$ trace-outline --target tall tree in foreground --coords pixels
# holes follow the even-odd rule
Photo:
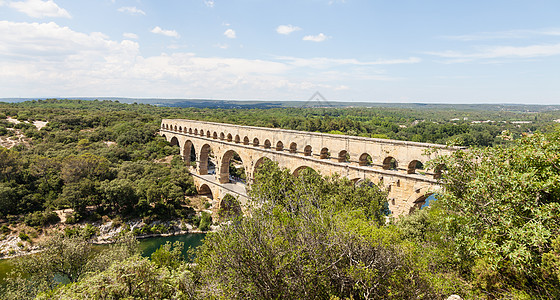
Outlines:
[[[440,227],[444,228],[448,239],[453,242],[456,258],[461,265],[463,273],[471,280],[476,287],[491,297],[506,297],[556,299],[560,297],[560,130],[548,135],[537,134],[518,140],[512,148],[504,146],[457,152],[452,156],[439,158],[434,164],[446,164],[446,171],[441,180],[446,190],[438,196],[443,218],[439,220]]]

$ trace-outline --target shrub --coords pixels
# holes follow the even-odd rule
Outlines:
[[[0,233],[5,234],[7,234],[11,232],[11,229],[6,225],[2,225],[0,228]]]
[[[80,221],[81,217],[80,213],[74,212],[68,216],[67,217],[65,223],[68,224],[75,224]]]
[[[206,212],[202,212],[201,218],[200,219],[200,223],[198,227],[201,231],[206,231],[210,229],[210,225],[212,224],[212,219],[211,215]]]
[[[24,222],[26,225],[31,226],[44,226],[52,224],[54,224],[60,221],[60,219],[56,213],[52,211],[37,211],[39,212],[30,213],[25,217]]]
[[[19,233],[19,238],[23,241],[29,241],[30,243],[31,239],[26,233],[22,232]]]
[[[90,239],[91,238],[98,233],[99,229],[96,227],[90,224],[85,224],[87,225],[83,227],[81,231],[82,236],[86,239]]]

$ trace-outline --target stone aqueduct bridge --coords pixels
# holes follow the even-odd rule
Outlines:
[[[212,194],[214,202],[220,206],[219,200],[228,193],[239,198],[243,206],[248,198],[244,184],[230,180],[229,171],[230,161],[236,152],[241,159],[249,182],[251,182],[256,169],[267,158],[279,163],[280,167],[289,168],[295,175],[304,168],[311,168],[323,175],[337,174],[347,177],[356,182],[366,179],[382,184],[388,191],[390,209],[394,215],[406,214],[423,204],[427,196],[439,189],[436,178],[439,174],[439,170],[422,170],[425,162],[440,155],[449,154],[459,149],[442,145],[319,133],[235,125],[200,121],[177,119],[163,119],[161,125],[160,134],[166,138],[171,144],[179,146],[182,157],[192,166],[191,157],[196,157],[196,166],[191,168],[197,190],[202,194]],[[211,159],[215,165],[215,173],[208,167]]]

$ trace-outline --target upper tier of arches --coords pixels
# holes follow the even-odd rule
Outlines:
[[[430,175],[437,179],[441,173],[441,167],[430,170],[425,169],[424,164],[439,153],[448,154],[457,148],[448,148],[443,145],[377,139],[286,130],[233,125],[207,122],[182,120],[162,120],[161,129],[196,136],[217,140],[224,143],[231,143],[240,146],[257,148],[267,151],[279,152],[288,155],[297,155],[337,163],[342,163],[367,168],[372,168],[411,174]],[[427,149],[436,149],[436,155],[426,154]]]

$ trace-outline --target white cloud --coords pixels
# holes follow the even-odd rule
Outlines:
[[[213,8],[215,4],[216,3],[212,0],[204,0],[205,5],[208,7]]]
[[[301,30],[301,28],[290,24],[288,25],[281,25],[276,28],[276,32],[280,34],[287,35],[291,34],[293,32]]]
[[[26,14],[31,17],[35,18],[52,17],[58,17],[71,18],[71,16],[65,9],[61,8],[52,0],[48,0],[44,1],[40,0],[25,0],[27,1],[8,2],[8,6],[9,6],[21,12]]]
[[[331,37],[329,37],[322,33],[317,34],[319,35],[308,35],[303,37],[304,42],[305,41],[322,42]]]
[[[161,28],[158,25],[151,30],[152,33],[159,34],[171,37],[179,38],[180,37],[178,33],[174,30],[165,30]]]
[[[125,32],[124,34],[123,32],[123,37],[131,39],[138,39],[138,35],[133,33]]]
[[[279,97],[285,99],[306,99],[313,90],[344,92],[351,85],[340,79],[381,80],[391,80],[389,76],[376,69],[376,65],[399,63],[413,63],[419,59],[365,61],[347,59],[276,57],[268,59],[250,59],[230,57],[206,57],[182,51],[180,45],[170,47],[170,53],[147,56],[141,55],[139,43],[129,40],[115,41],[100,32],[82,33],[54,23],[23,23],[0,20],[0,81],[4,97],[40,97],[59,96],[70,97],[106,95],[127,97],[192,98],[226,98],[231,99],[231,95],[247,99]]]
[[[122,7],[117,10],[120,12],[122,12],[127,13],[133,15],[146,15],[146,13],[140,9],[139,9],[135,7]]]
[[[447,36],[442,37],[450,40],[469,41],[489,40],[504,39],[521,39],[534,37],[539,36],[560,36],[560,28],[542,28],[544,29],[524,30],[512,30],[508,31],[488,32],[484,32],[472,34],[463,35]]]
[[[519,46],[505,46],[483,47],[478,47],[476,52],[468,53],[454,51],[432,52],[428,52],[427,54],[438,56],[443,58],[452,59],[446,62],[456,63],[454,62],[466,62],[483,59],[523,58],[533,58],[560,55],[560,43],[556,44],[541,45]]]
[[[404,59],[390,59],[370,61],[362,61],[355,59],[335,59],[322,57],[312,58],[303,58],[280,56],[276,58],[281,61],[284,61],[289,64],[298,67],[325,68],[330,68],[338,66],[371,66],[382,65],[405,64],[410,64],[417,63],[421,62],[421,59],[416,57],[411,57]]]
[[[236,38],[236,32],[232,29],[227,29],[224,33],[224,34],[227,38],[234,39]]]

